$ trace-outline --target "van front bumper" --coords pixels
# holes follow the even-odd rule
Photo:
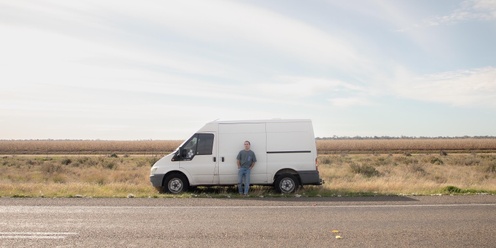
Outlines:
[[[155,174],[150,176],[150,181],[153,187],[154,186],[156,188],[161,188],[163,185],[163,180],[165,175],[163,174]]]

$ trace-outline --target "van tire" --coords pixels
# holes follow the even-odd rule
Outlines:
[[[297,178],[294,175],[285,173],[278,176],[277,177],[275,181],[274,186],[275,190],[279,193],[287,194],[294,193],[298,187],[299,186],[299,182]]]
[[[166,193],[177,194],[182,193],[188,190],[189,186],[189,183],[185,176],[176,172],[165,177],[163,185],[164,190]]]

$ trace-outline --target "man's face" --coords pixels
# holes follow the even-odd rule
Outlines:
[[[245,150],[249,150],[250,148],[250,143],[246,142],[244,144]]]

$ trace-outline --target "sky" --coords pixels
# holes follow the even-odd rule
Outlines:
[[[348,1],[334,0],[254,0],[250,1],[194,0],[169,1],[89,0],[76,1],[58,0],[0,0],[0,139],[184,140],[208,122],[216,120],[282,119],[312,119],[316,137],[349,136],[496,136],[496,0],[352,0]]]

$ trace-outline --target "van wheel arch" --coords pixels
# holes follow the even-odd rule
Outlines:
[[[181,172],[177,171],[173,171],[168,173],[164,176],[163,184],[162,182],[162,188],[161,192],[164,193],[179,194],[188,191],[189,187],[189,181],[185,174]]]
[[[300,187],[301,181],[297,172],[293,170],[289,169],[278,171],[274,177],[274,186],[275,190],[279,193],[287,194],[289,193],[293,193]]]

